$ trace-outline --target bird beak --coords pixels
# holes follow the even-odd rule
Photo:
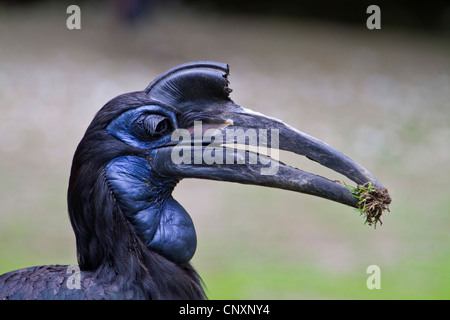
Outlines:
[[[357,208],[358,200],[346,186],[336,181],[291,167],[268,155],[280,150],[289,151],[306,157],[345,176],[360,186],[370,182],[376,190],[385,190],[383,185],[363,167],[342,153],[327,144],[288,125],[279,120],[248,110],[229,101],[209,110],[216,120],[212,123],[196,122],[188,128],[174,130],[170,143],[152,151],[152,167],[161,175],[174,178],[195,178],[235,182],[290,190],[324,198]],[[263,152],[271,149],[273,152]]]

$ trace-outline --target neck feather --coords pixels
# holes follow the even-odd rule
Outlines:
[[[93,272],[99,283],[109,284],[114,283],[124,290],[132,290],[139,291],[141,296],[151,299],[205,299],[201,279],[188,262],[182,263],[176,263],[149,247],[124,212],[108,182],[106,168],[101,167],[96,171],[87,166],[81,166],[72,171],[68,195],[69,214],[76,238],[78,259],[81,270]]]

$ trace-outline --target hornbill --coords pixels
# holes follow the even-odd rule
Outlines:
[[[0,299],[206,299],[202,281],[189,262],[194,255],[197,240],[193,223],[187,212],[172,196],[172,190],[182,178],[196,178],[235,182],[285,189],[317,196],[354,207],[359,203],[347,187],[335,181],[297,169],[279,162],[277,168],[271,172],[262,172],[274,158],[248,148],[238,149],[239,135],[235,135],[231,142],[227,135],[230,131],[247,133],[250,129],[265,133],[249,142],[292,152],[304,156],[344,175],[360,186],[370,182],[377,190],[384,190],[383,185],[363,167],[330,146],[278,120],[239,106],[230,99],[228,64],[213,62],[193,62],[178,66],[157,77],[145,90],[123,94],[113,99],[100,109],[87,129],[74,154],[68,189],[68,208],[70,220],[75,234],[79,272],[69,266],[55,265],[31,267],[10,272],[0,276]],[[215,161],[194,158],[209,151]],[[219,161],[220,150],[224,150],[226,161]],[[253,161],[260,157],[270,162]],[[201,123],[200,135],[195,125]],[[213,130],[213,134],[207,135],[208,130]]]

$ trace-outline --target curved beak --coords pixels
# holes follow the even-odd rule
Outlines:
[[[229,101],[209,110],[215,121],[211,123],[196,121],[189,127],[175,130],[168,144],[152,151],[152,166],[160,175],[176,178],[196,178],[243,183],[290,190],[317,196],[357,208],[358,200],[346,186],[336,181],[291,167],[270,156],[266,150],[285,150],[304,156],[347,177],[358,185],[363,185],[370,182],[376,190],[385,190],[384,186],[367,170],[347,156],[327,144],[288,125],[279,120],[248,110]]]

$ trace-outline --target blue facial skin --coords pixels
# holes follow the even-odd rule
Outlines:
[[[153,171],[147,159],[153,153],[149,149],[163,145],[170,139],[170,135],[164,135],[156,139],[144,136],[136,122],[143,115],[162,114],[171,120],[172,126],[176,128],[176,122],[170,112],[158,106],[144,106],[126,112],[111,122],[106,131],[126,143],[135,147],[143,149],[142,156],[124,156],[113,159],[105,167],[107,181],[122,211],[134,227],[137,233],[149,249],[156,251],[172,261],[180,264],[188,262],[195,253],[197,240],[194,226],[191,218],[182,206],[173,198],[171,194],[178,180],[162,177]]]
[[[175,115],[168,110],[160,106],[154,105],[147,105],[123,113],[109,124],[106,130],[110,134],[122,141],[134,147],[147,150],[163,145],[170,141],[171,135],[167,135],[163,136],[159,139],[147,139],[147,135],[146,132],[142,132],[142,128],[139,124],[139,120],[142,116],[149,115],[161,115],[166,117],[171,123],[174,130],[178,128]]]

